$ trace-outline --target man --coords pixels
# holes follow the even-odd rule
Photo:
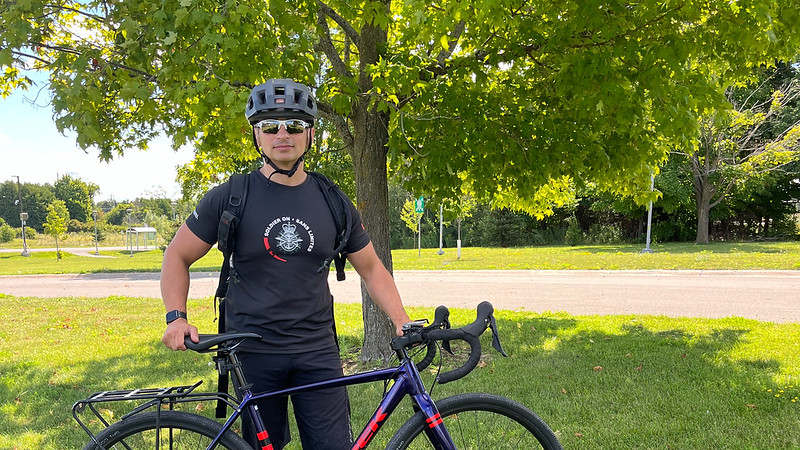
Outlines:
[[[226,330],[230,332],[253,332],[263,336],[260,341],[249,340],[241,346],[240,356],[246,376],[255,391],[273,390],[343,375],[333,324],[333,302],[327,281],[328,270],[317,270],[336,246],[336,224],[317,179],[303,170],[303,158],[313,142],[317,105],[307,86],[289,80],[267,80],[252,90],[246,109],[246,117],[252,126],[254,142],[265,162],[261,168],[248,174],[247,200],[237,230],[231,265],[237,276],[230,281],[226,298]],[[219,220],[228,203],[228,185],[221,185],[208,192],[176,234],[165,253],[162,266],[161,289],[169,323],[161,341],[172,350],[185,350],[184,337],[197,341],[198,331],[185,316],[190,265],[207,253],[216,241]],[[345,387],[293,396],[292,401],[303,447],[309,449],[350,449],[352,438],[349,422],[349,404]],[[386,312],[398,331],[409,320],[392,277],[378,258],[352,202],[347,201],[352,217],[351,234],[345,249],[348,259],[365,283],[374,301]],[[259,409],[275,449],[283,448],[290,440],[286,399],[259,403]],[[243,433],[253,447],[257,441],[246,419]]]

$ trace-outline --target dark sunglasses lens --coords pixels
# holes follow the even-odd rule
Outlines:
[[[270,134],[275,134],[278,132],[280,124],[277,122],[268,122],[266,123],[262,123],[260,128],[263,133]]]
[[[291,134],[295,134],[302,133],[305,129],[304,122],[297,120],[290,120],[286,122],[286,128],[287,132]]]

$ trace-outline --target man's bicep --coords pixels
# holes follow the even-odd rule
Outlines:
[[[170,257],[182,262],[188,266],[204,256],[211,249],[213,245],[206,242],[200,238],[184,223],[179,229],[166,251],[165,258]]]

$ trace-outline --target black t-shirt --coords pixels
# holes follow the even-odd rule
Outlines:
[[[309,175],[300,186],[287,186],[268,181],[258,170],[248,174],[249,184],[245,208],[236,232],[233,262],[239,281],[230,281],[226,298],[226,332],[253,332],[262,335],[262,341],[247,340],[241,347],[249,351],[284,354],[320,350],[335,344],[333,337],[333,302],[328,283],[328,271],[317,272],[324,259],[331,255],[335,246],[336,227],[332,213],[319,186],[320,181]],[[204,196],[186,222],[189,229],[203,241],[210,244],[216,243],[219,219],[227,207],[229,190],[227,183],[214,188]],[[363,249],[370,241],[352,202],[346,202],[352,213],[351,235],[345,250],[350,253]]]

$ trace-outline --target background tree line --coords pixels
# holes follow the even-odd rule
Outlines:
[[[193,208],[192,200],[173,200],[165,197],[139,197],[131,201],[106,200],[95,203],[93,199],[98,189],[98,185],[67,175],[59,177],[54,184],[44,184],[22,183],[18,186],[13,180],[0,184],[0,242],[7,242],[19,237],[21,232],[19,199],[21,198],[24,212],[28,212],[28,219],[26,223],[26,238],[35,239],[37,233],[47,232],[48,218],[52,229],[56,222],[64,221],[64,233],[95,233],[94,213],[96,210],[99,241],[108,233],[122,233],[129,225],[134,226],[148,225],[156,228],[162,244],[169,242],[177,229],[177,225],[186,217]]]

